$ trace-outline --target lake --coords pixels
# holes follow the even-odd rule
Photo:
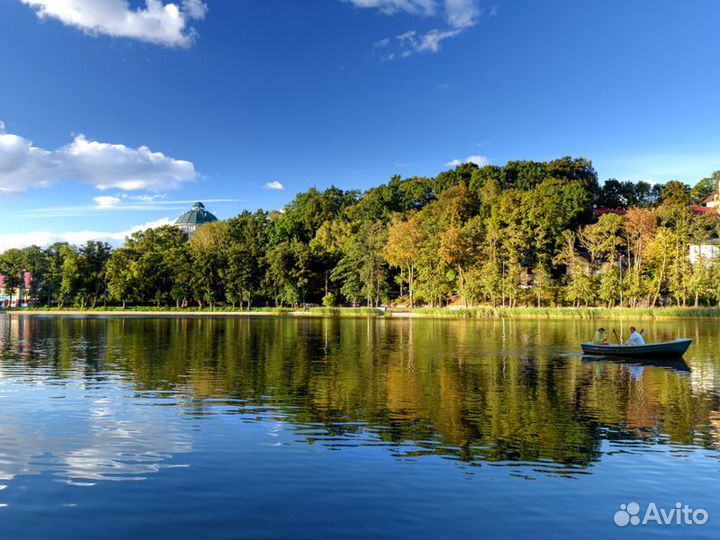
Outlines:
[[[577,342],[590,339],[599,324],[626,332],[630,322],[565,321],[254,317],[210,318],[0,317],[0,538],[614,538],[714,538],[720,535],[720,384],[717,322],[677,321],[640,323],[651,342],[683,336],[696,340],[684,363],[643,365],[582,359]],[[622,504],[639,503],[641,519],[650,503],[669,512],[677,502],[710,515],[706,524],[616,526],[613,519]]]

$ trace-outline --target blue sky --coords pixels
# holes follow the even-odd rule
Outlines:
[[[64,238],[79,241],[93,235],[117,241],[133,227],[172,219],[194,200],[203,200],[222,219],[247,208],[277,209],[308,187],[369,188],[394,175],[435,175],[456,159],[502,164],[511,159],[548,159],[568,155],[592,158],[601,178],[694,182],[720,168],[720,48],[715,37],[720,14],[719,2],[608,2],[488,0],[174,0],[137,0],[6,0],[0,4],[0,202],[5,219],[0,222],[0,247]]]

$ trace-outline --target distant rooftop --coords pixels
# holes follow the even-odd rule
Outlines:
[[[198,202],[193,205],[192,209],[180,216],[176,221],[176,225],[197,226],[218,221],[217,217],[205,209],[205,205],[201,202]]]
[[[599,218],[600,217],[607,214],[614,214],[623,216],[627,214],[627,210],[623,209],[615,209],[600,207],[594,209],[594,215]]]
[[[717,208],[713,207],[702,206],[696,205],[692,205],[691,208],[694,213],[698,215],[717,215],[718,213]]]

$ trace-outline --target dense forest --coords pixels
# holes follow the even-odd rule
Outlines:
[[[691,187],[677,180],[663,185],[607,180],[601,185],[590,160],[567,157],[547,162],[513,161],[502,167],[465,164],[434,177],[394,178],[363,193],[331,188],[300,193],[281,211],[246,211],[229,220],[204,225],[190,238],[171,225],[136,233],[117,249],[98,241],[75,247],[65,243],[8,250],[0,256],[0,271],[5,277],[6,292],[37,305],[91,307],[102,305],[207,306],[229,305],[233,307],[322,305],[422,305],[438,307],[453,303],[461,305],[598,306],[717,305],[720,301],[720,261],[709,260],[691,264],[688,255],[690,244],[718,237],[720,222],[717,213],[697,213],[693,208],[715,192],[720,171]],[[25,290],[25,272],[33,275],[30,290]]]

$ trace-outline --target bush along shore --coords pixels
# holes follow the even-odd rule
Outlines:
[[[609,179],[601,185],[589,159],[567,157],[546,162],[512,161],[501,167],[464,164],[433,177],[394,178],[363,193],[331,187],[323,191],[314,188],[299,194],[280,211],[246,211],[230,219],[202,225],[190,238],[177,227],[167,226],[136,232],[117,248],[95,240],[78,247],[64,243],[7,250],[0,255],[0,273],[4,278],[4,292],[10,303],[84,308],[108,305],[201,308],[272,306],[297,310],[299,306],[396,305],[443,307],[463,301],[466,305],[599,307],[717,306],[720,302],[720,258],[715,256],[720,229],[720,214],[715,209],[697,206],[714,194],[720,178],[720,170],[691,187],[677,180],[660,186]],[[564,316],[565,312],[547,308],[530,316]],[[496,311],[481,308],[471,316],[495,316]],[[691,245],[709,248],[696,251],[691,261]]]
[[[712,318],[720,318],[720,308],[697,308],[693,307],[663,308],[573,308],[567,307],[527,308],[477,307],[479,308],[455,309],[418,309],[413,312],[416,316],[427,317],[442,317],[488,319],[514,318],[519,319],[626,319],[638,320],[661,319],[699,318],[705,319]]]
[[[137,316],[274,316],[318,317],[347,316],[397,318],[479,319],[618,319],[641,320],[664,319],[709,319],[720,318],[720,308],[605,308],[573,308],[559,307],[537,308],[486,307],[460,308],[420,308],[412,310],[373,308],[310,308],[306,309],[278,308],[253,308],[249,310],[239,310],[228,307],[214,308],[191,308],[181,309],[171,308],[135,307],[123,309],[116,307],[101,307],[83,310],[72,308],[29,308],[8,310],[6,313],[24,315],[63,315],[80,316],[84,315]]]

